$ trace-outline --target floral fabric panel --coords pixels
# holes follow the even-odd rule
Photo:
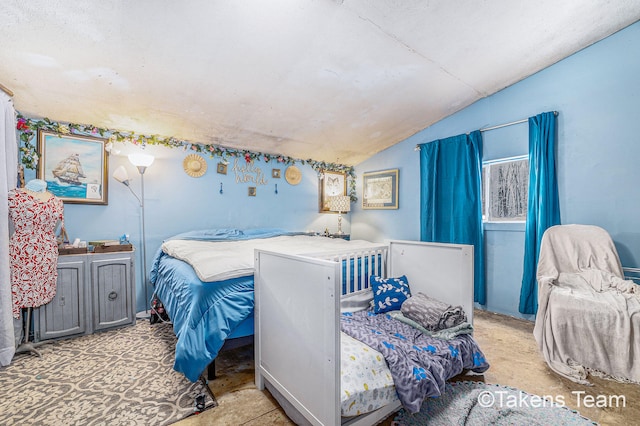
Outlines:
[[[20,318],[21,307],[37,307],[50,302],[54,297],[56,292],[58,249],[55,232],[58,224],[63,222],[63,214],[64,208],[61,200],[53,196],[43,201],[22,190],[11,190],[8,197],[10,219],[13,223],[15,231],[10,238],[9,247],[13,306],[12,311],[14,318]]]

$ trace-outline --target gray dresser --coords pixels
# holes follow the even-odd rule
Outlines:
[[[90,334],[100,331],[135,324],[135,290],[134,251],[93,254],[59,255],[57,268],[58,274],[56,295],[51,302],[33,310],[34,341],[53,339]]]

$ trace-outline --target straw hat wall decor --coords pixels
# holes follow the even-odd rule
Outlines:
[[[292,165],[287,168],[285,172],[285,179],[288,183],[292,185],[296,185],[300,183],[302,177],[300,171],[296,166]]]
[[[196,178],[203,176],[207,170],[207,165],[206,161],[202,156],[195,154],[189,154],[183,161],[183,167],[186,173],[190,176]]]

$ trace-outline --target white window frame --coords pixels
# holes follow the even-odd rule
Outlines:
[[[483,162],[482,167],[482,218],[484,223],[493,223],[497,224],[512,223],[526,223],[526,204],[525,207],[525,213],[521,216],[517,218],[497,219],[490,213],[490,204],[486,200],[491,200],[491,187],[490,176],[491,167],[495,165],[499,165],[512,162],[517,162],[525,160],[528,162],[529,158],[528,155],[521,155],[512,157],[490,160]],[[525,194],[520,194],[524,196],[525,202],[528,203],[528,173],[526,179],[526,187],[524,190]]]

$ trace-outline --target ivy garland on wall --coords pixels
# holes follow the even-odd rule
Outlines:
[[[218,157],[224,160],[231,158],[243,158],[247,163],[260,158],[265,162],[275,161],[287,165],[299,163],[303,165],[307,164],[322,178],[323,171],[332,171],[346,174],[349,185],[349,192],[352,202],[357,200],[356,193],[355,172],[353,167],[340,164],[316,161],[311,159],[303,160],[282,155],[230,148],[212,144],[193,143],[172,137],[151,136],[102,128],[96,126],[71,123],[64,124],[45,118],[38,120],[27,118],[18,112],[17,129],[21,143],[19,149],[22,163],[26,168],[36,170],[39,158],[36,145],[33,140],[39,129],[63,135],[73,134],[77,135],[98,136],[108,139],[108,146],[110,147],[119,142],[128,142],[143,148],[147,145],[160,145],[171,148],[181,148],[185,151],[189,150],[201,153],[208,154],[211,158]]]

